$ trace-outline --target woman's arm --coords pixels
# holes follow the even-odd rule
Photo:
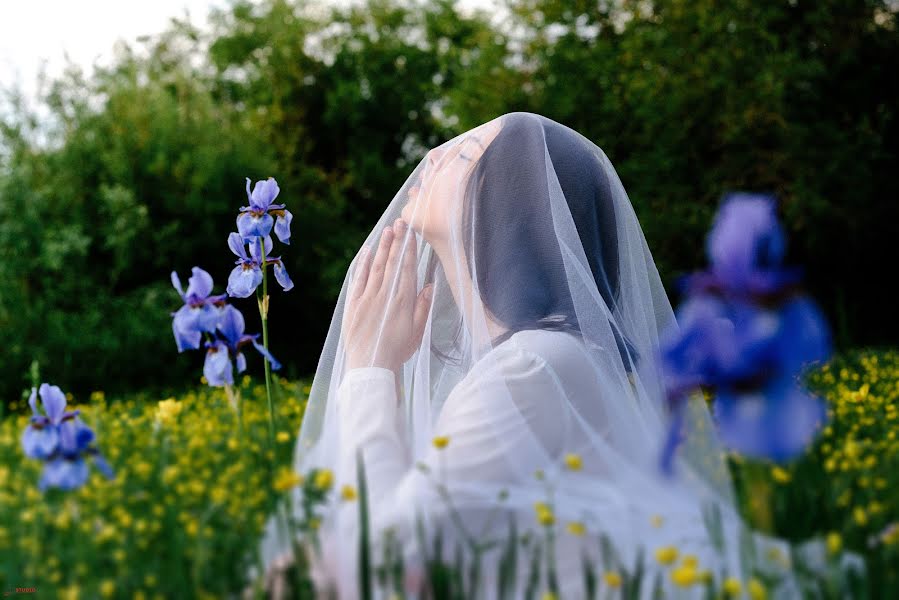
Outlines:
[[[510,344],[496,351],[489,362],[474,370],[453,389],[435,425],[434,435],[449,437],[449,444],[441,450],[429,444],[425,455],[417,458],[436,477],[451,487],[454,481],[467,485],[480,482],[500,485],[513,482],[521,476],[532,477],[535,466],[561,450],[564,433],[564,392],[552,368],[538,355]],[[338,392],[338,410],[340,429],[337,482],[356,486],[356,448],[362,448],[369,496],[369,511],[373,529],[392,525],[411,526],[417,509],[428,510],[436,500],[434,482],[413,464],[400,434],[395,372],[388,369],[368,367],[348,370]],[[356,523],[352,513],[359,507],[343,506],[345,524]]]

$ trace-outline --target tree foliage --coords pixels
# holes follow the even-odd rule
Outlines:
[[[244,178],[276,177],[294,217],[294,243],[282,253],[297,288],[272,300],[273,352],[296,374],[314,371],[338,293],[352,255],[423,153],[453,135],[506,112],[523,110],[541,113],[584,134],[604,149],[621,175],[666,282],[703,262],[703,238],[722,192],[736,188],[777,193],[792,245],[790,259],[806,266],[809,285],[835,323],[841,345],[894,343],[899,327],[887,316],[893,305],[882,287],[882,266],[896,264],[891,235],[897,221],[899,105],[897,6],[887,0],[732,0],[585,1],[507,0],[505,18],[460,11],[451,0],[423,4],[381,0],[346,8],[280,0],[258,3],[238,1],[213,13],[207,30],[174,19],[167,31],[134,47],[120,46],[113,65],[87,75],[71,67],[42,98],[41,113],[15,101],[0,123],[0,328],[6,342],[0,393],[9,400],[28,383],[24,373],[35,358],[48,378],[73,391],[129,389],[196,379],[197,356],[177,356],[168,316],[179,302],[167,279],[171,269],[185,275],[196,264],[211,272],[221,291],[233,262],[225,242],[244,199]]]

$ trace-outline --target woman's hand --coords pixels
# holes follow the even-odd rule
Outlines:
[[[397,371],[413,354],[420,345],[432,297],[432,285],[425,286],[420,293],[416,293],[417,275],[417,244],[414,232],[408,232],[408,225],[401,219],[397,219],[391,227],[384,228],[374,258],[366,247],[355,272],[353,285],[347,297],[343,315],[342,332],[347,359],[346,369],[374,366]],[[396,287],[391,295],[392,282],[398,277]]]

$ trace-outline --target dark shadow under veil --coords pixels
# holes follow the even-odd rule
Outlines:
[[[530,152],[544,152],[544,144],[578,232],[597,289],[609,308],[616,306],[619,280],[615,206],[609,182],[580,135],[559,123],[538,115],[520,112],[530,118],[506,118],[501,133],[486,148],[467,183],[463,216],[462,239],[467,252],[469,272],[476,273],[480,298],[493,320],[507,330],[491,340],[490,347],[496,347],[519,331],[537,329],[568,332],[581,338],[580,328],[568,290],[558,239],[552,233],[534,226],[542,221],[537,215],[550,213],[549,195],[534,195],[532,190],[548,190],[547,169],[533,169],[533,161],[523,159]],[[640,356],[624,332],[610,322],[620,356],[626,370],[632,372]],[[426,281],[432,281],[437,264],[437,256],[432,256],[427,269]],[[432,346],[432,351],[446,362],[454,362],[452,355]],[[463,325],[460,319],[453,343],[455,349]],[[495,224],[501,225],[501,233],[490,228]]]

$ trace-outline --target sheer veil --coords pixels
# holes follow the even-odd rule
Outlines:
[[[410,472],[431,459],[441,411],[456,387],[473,380],[479,396],[471,401],[501,468],[466,470],[464,459],[442,472],[442,481],[465,520],[499,508],[518,519],[519,532],[536,525],[533,503],[545,500],[550,487],[555,522],[581,521],[589,531],[606,533],[625,561],[641,545],[650,551],[658,545],[704,537],[699,505],[711,501],[733,512],[733,488],[707,408],[700,395],[689,400],[688,419],[671,480],[659,475],[658,458],[670,421],[657,354],[661,335],[678,325],[631,203],[609,159],[599,147],[576,131],[538,114],[516,112],[500,116],[431,149],[400,188],[362,246],[375,251],[383,229],[401,217],[407,224],[401,257],[415,261],[415,292],[433,283],[433,296],[420,344],[395,374],[399,421],[396,430]],[[313,381],[302,427],[296,443],[294,469],[303,474],[316,467],[337,470],[340,449],[354,440],[341,439],[337,397],[346,372],[345,308],[362,256],[360,248],[345,277]],[[502,355],[512,347],[527,349],[534,336],[554,336],[553,347],[567,347],[567,359],[542,356],[557,386],[552,402],[564,444],[549,444],[541,425],[528,420],[506,377]],[[390,499],[391,507],[380,506],[381,498],[371,498],[374,530],[389,527],[408,532],[415,514],[435,527],[444,513],[423,480]],[[329,556],[349,570],[356,555],[352,511],[341,511],[336,492],[320,528],[323,538],[331,537]],[[265,566],[288,547],[286,536],[271,519],[261,546]],[[405,302],[396,270],[392,281],[384,280],[388,302]],[[376,348],[396,321],[385,317],[372,343]],[[566,455],[578,455],[582,468],[566,468]],[[707,541],[696,539],[697,552],[712,557]],[[408,555],[414,554],[414,534],[402,541]],[[509,523],[505,517],[476,525],[485,534],[493,522]],[[300,511],[300,491],[295,489],[292,510]]]

